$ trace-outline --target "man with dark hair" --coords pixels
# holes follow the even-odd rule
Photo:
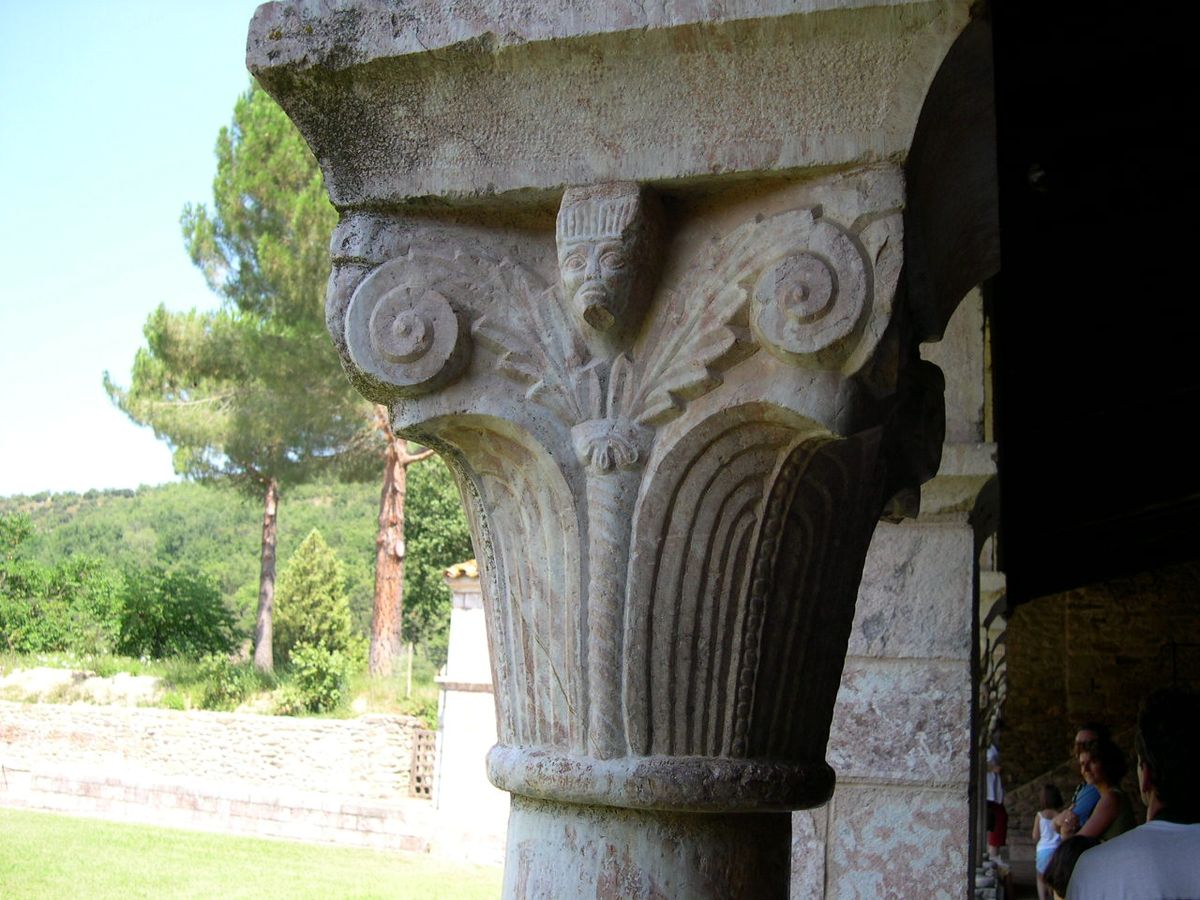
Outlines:
[[[1197,740],[1200,735],[1200,696],[1177,690],[1161,690],[1146,699],[1139,714],[1136,737],[1138,784],[1147,809],[1147,823],[1083,854],[1071,878],[1066,900],[1155,900],[1200,898],[1200,782],[1195,759]]]

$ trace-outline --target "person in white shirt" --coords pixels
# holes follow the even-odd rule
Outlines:
[[[1144,702],[1138,718],[1136,737],[1138,786],[1147,807],[1147,823],[1082,854],[1070,878],[1066,900],[1200,900],[1200,779],[1195,760],[1200,734],[1200,696],[1177,690],[1156,691]]]
[[[1035,815],[1031,837],[1037,841],[1035,853],[1035,864],[1038,896],[1039,900],[1050,900],[1051,890],[1045,879],[1045,875],[1051,858],[1061,842],[1061,837],[1054,826],[1054,819],[1063,803],[1062,794],[1054,783],[1047,783],[1042,786],[1040,811]]]

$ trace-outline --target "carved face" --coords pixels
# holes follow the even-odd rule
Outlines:
[[[565,304],[596,334],[602,334],[606,343],[620,343],[635,334],[647,307],[657,272],[656,260],[652,256],[659,233],[661,210],[653,194],[631,182],[613,182],[568,188],[564,193],[556,222],[556,242]]]
[[[633,275],[631,242],[614,239],[579,241],[566,244],[560,249],[559,261],[566,302],[592,327],[601,332],[607,331],[626,314],[631,294]]]

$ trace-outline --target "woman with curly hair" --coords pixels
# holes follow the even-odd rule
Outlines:
[[[1098,739],[1084,744],[1079,755],[1080,771],[1087,783],[1094,785],[1100,793],[1100,798],[1092,814],[1078,832],[1081,836],[1095,837],[1103,841],[1109,840],[1135,827],[1137,823],[1130,798],[1118,787],[1128,768],[1125,756],[1118,746],[1110,740]]]

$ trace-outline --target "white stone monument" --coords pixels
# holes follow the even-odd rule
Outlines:
[[[440,833],[451,835],[462,856],[477,861],[501,862],[510,796],[492,785],[487,778],[485,758],[497,741],[495,700],[482,596],[476,562],[472,560],[450,567],[444,575],[453,597],[446,666],[436,678],[440,688],[436,772],[434,780],[434,803],[438,813]],[[443,849],[451,849],[451,842],[440,840]]]

